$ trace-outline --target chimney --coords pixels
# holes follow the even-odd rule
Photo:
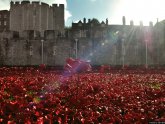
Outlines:
[[[83,21],[84,24],[86,24],[86,18],[84,18]]]
[[[92,20],[88,19],[88,23],[92,22],[90,21]]]
[[[108,25],[108,17],[106,20],[106,25]]]
[[[122,18],[123,25],[126,25],[126,20],[124,15]]]

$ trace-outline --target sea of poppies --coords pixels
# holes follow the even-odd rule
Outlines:
[[[42,68],[24,67],[4,67],[0,69],[0,123],[7,124],[121,124],[119,123],[128,124],[137,123],[135,124],[158,122],[165,122],[165,69],[110,69],[106,72],[93,71],[89,73],[82,73],[69,75],[61,70],[49,69]]]

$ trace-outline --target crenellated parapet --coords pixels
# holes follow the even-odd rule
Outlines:
[[[41,3],[42,6],[46,6],[49,7],[49,4],[42,2]]]
[[[15,5],[19,5],[20,3],[20,1],[15,1]]]
[[[64,4],[59,4],[59,8],[64,8]]]
[[[50,5],[46,3],[37,1],[33,1],[31,2],[28,0],[22,0],[24,1],[19,2],[21,1],[11,1],[10,4],[11,6],[16,5],[14,6],[20,5],[24,5],[28,4],[32,5],[36,4],[34,5],[39,5],[43,6],[52,7],[64,9],[64,4],[54,4]]]
[[[30,4],[30,1],[28,0],[24,1],[23,1],[20,3],[24,5],[25,4]]]
[[[52,7],[64,9],[64,4],[52,4]]]
[[[58,4],[52,4],[53,7],[58,7]]]

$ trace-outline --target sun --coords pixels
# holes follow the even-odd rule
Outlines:
[[[164,13],[165,9],[164,4],[165,6],[165,0],[118,0],[120,1],[116,7],[116,11],[114,13],[115,17],[118,18],[124,16],[126,17],[127,24],[129,24],[129,21],[132,20],[133,20],[135,24],[139,24],[140,20],[141,22],[142,20],[144,25],[148,25],[151,20],[154,23],[156,23],[157,19],[161,20],[165,19],[165,15]]]

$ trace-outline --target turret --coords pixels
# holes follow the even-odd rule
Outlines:
[[[124,15],[122,18],[123,25],[126,25],[126,20]]]
[[[86,18],[84,18],[83,21],[84,24],[86,24]]]

